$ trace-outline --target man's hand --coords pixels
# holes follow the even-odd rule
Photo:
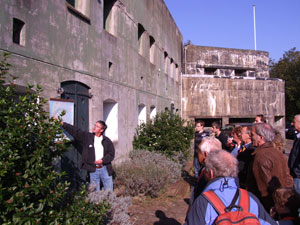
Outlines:
[[[103,160],[101,159],[97,160],[93,163],[98,164],[102,164],[103,162]]]
[[[63,125],[63,121],[61,121],[59,120],[57,116],[54,115],[53,118],[55,121],[60,121],[61,124],[62,125]]]

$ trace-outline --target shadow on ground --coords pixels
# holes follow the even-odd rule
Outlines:
[[[152,225],[181,225],[181,223],[179,223],[176,219],[172,218],[168,218],[163,211],[159,210],[158,209],[155,213],[156,217],[159,218],[159,221],[153,223],[155,224]]]

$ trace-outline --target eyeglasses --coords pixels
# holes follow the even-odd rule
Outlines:
[[[96,125],[95,123],[94,127],[101,129],[102,129],[102,126],[100,125]]]

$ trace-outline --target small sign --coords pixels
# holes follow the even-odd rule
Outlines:
[[[65,111],[65,115],[62,117],[62,121],[72,125],[74,125],[74,107],[75,103],[74,100],[66,99],[58,99],[50,98],[49,103],[49,111],[50,117],[56,116],[57,117],[60,115],[63,110]]]

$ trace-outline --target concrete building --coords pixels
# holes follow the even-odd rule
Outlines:
[[[122,158],[132,147],[132,138],[138,123],[147,120],[158,112],[170,107],[180,109],[180,87],[182,36],[167,8],[163,0],[53,0],[0,0],[0,53],[5,52],[11,53],[10,62],[13,66],[11,70],[13,74],[19,77],[16,82],[23,86],[29,83],[40,84],[44,87],[43,97],[50,98],[63,98],[75,100],[75,125],[91,131],[94,123],[101,118],[106,121],[108,125],[107,135],[113,140],[116,148],[116,159]]]
[[[262,51],[209,47],[190,45],[184,46],[184,65],[182,77],[182,109],[183,117],[188,120],[201,119],[207,122],[208,127],[212,121],[221,120],[223,126],[230,123],[252,123],[258,114],[262,114],[267,118],[267,122],[271,124],[282,132],[285,124],[285,98],[284,81],[277,79],[273,79],[269,78],[269,53]]]

